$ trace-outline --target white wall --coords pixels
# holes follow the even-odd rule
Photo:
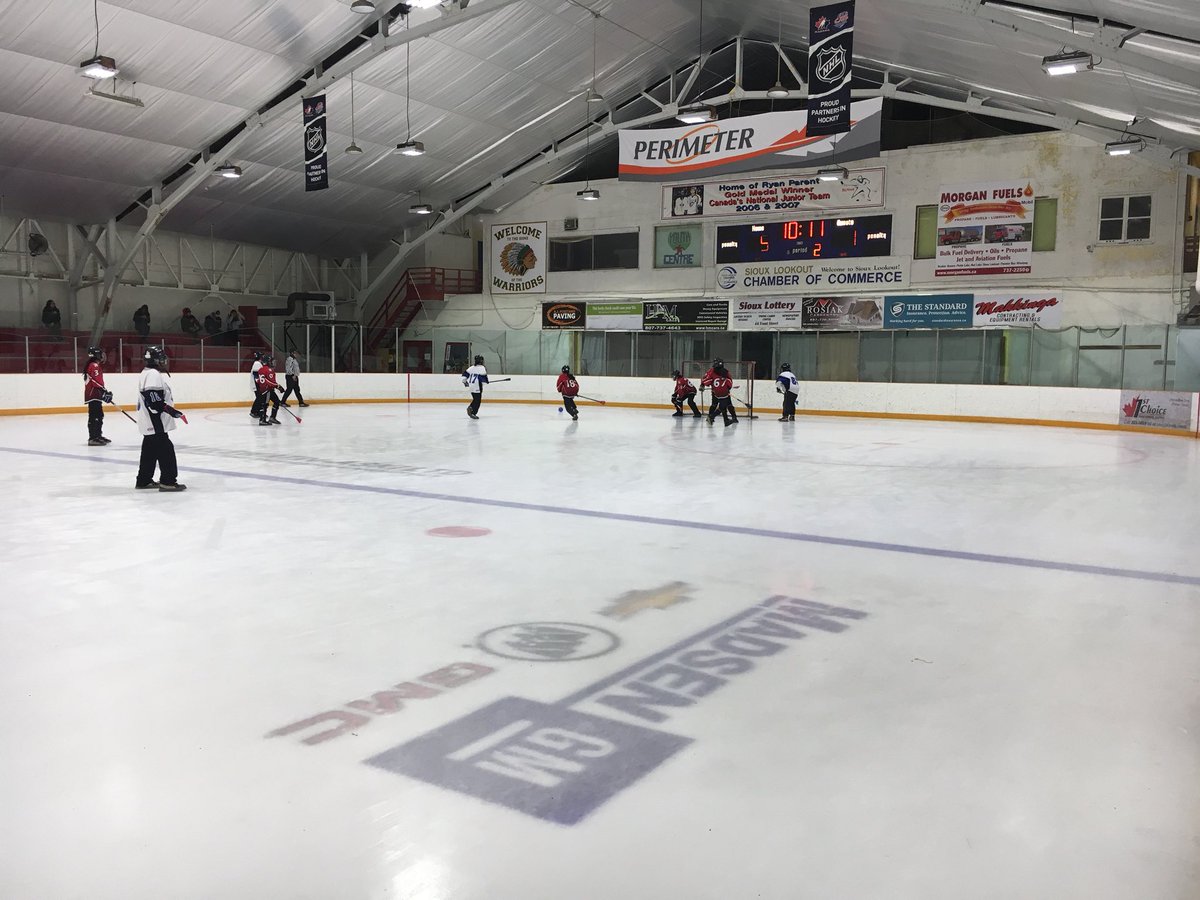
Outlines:
[[[1183,227],[1182,205],[1185,181],[1183,174],[1139,157],[1109,158],[1101,146],[1079,136],[1051,133],[928,146],[884,153],[881,158],[855,162],[850,169],[881,165],[887,168],[886,205],[881,211],[892,213],[894,255],[912,259],[916,206],[937,203],[939,186],[1002,179],[1029,180],[1040,195],[1058,198],[1057,250],[1035,253],[1031,275],[934,278],[934,260],[911,260],[910,293],[1016,289],[1024,291],[1054,290],[1063,297],[1063,325],[1111,326],[1121,324],[1174,323],[1180,296],[1187,288],[1180,264]],[[439,326],[502,330],[540,327],[539,304],[558,299],[631,299],[715,295],[713,255],[716,225],[749,220],[733,217],[705,221],[704,267],[690,270],[653,269],[654,226],[662,224],[659,184],[596,182],[603,198],[597,203],[576,199],[577,184],[542,186],[497,216],[483,217],[481,234],[494,224],[547,220],[549,238],[565,236],[563,219],[579,218],[578,236],[603,232],[639,230],[641,268],[577,273],[548,273],[548,293],[541,295],[490,295],[455,297],[435,322]],[[1153,198],[1152,238],[1148,243],[1097,245],[1100,199],[1104,196],[1150,194]],[[408,337],[419,337],[432,322],[419,320]],[[484,285],[491,282],[485,259]]]
[[[944,417],[985,417],[1115,425],[1119,419],[1120,390],[1001,386],[802,382],[798,408],[811,410]],[[458,401],[465,405],[469,398],[457,375],[304,374],[303,383],[306,398],[316,405],[328,400]],[[83,415],[82,379],[75,375],[0,375],[0,411],[76,408]],[[250,403],[250,388],[247,374],[180,374],[171,376],[175,399],[185,408],[202,404]],[[585,380],[587,393],[614,404],[636,404],[668,409],[664,401],[671,385],[670,379],[593,377]],[[484,401],[558,402],[554,376],[512,376],[512,381],[487,387]],[[105,378],[118,403],[131,405],[135,398],[137,375],[109,374]],[[781,407],[772,382],[755,382],[758,411],[765,416]],[[1200,413],[1200,394],[1193,399],[1193,433]]]

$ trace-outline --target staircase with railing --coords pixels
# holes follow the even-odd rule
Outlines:
[[[447,297],[458,294],[480,293],[482,289],[481,272],[476,270],[448,269],[434,267],[421,267],[407,269],[366,326],[366,344],[369,352],[374,352],[391,335],[408,327],[420,310],[423,302],[442,301]]]

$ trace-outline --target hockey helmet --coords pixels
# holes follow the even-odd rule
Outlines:
[[[146,349],[144,353],[144,364],[148,367],[157,369],[161,371],[166,369],[169,359],[163,347],[151,346]]]
[[[673,378],[677,379],[681,377],[681,372],[677,369],[672,372],[672,378]]]
[[[256,350],[253,352],[252,359],[255,361],[261,361],[263,358],[263,352]]]
[[[785,362],[781,364],[781,371],[791,372],[791,368],[790,364]]]
[[[261,357],[261,361],[264,365],[269,367],[273,365],[274,361],[273,356],[269,353],[263,353]]]
[[[724,366],[724,360],[721,358],[715,358],[712,365],[714,369]]]
[[[563,367],[562,365],[561,372],[564,374],[570,374],[570,368],[568,365],[564,365]]]
[[[95,346],[87,348],[87,355],[89,359],[103,360],[105,353],[102,347]]]
[[[476,355],[474,358],[474,363],[477,365],[484,365],[484,357],[481,355]]]

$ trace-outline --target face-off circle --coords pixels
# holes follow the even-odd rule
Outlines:
[[[491,529],[479,527],[465,526],[446,526],[427,530],[426,532],[429,536],[459,538],[481,537],[491,534]]]

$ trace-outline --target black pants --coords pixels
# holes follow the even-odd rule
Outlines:
[[[563,404],[565,411],[573,417],[571,418],[577,418],[578,414],[578,410],[573,397],[563,395]]]
[[[299,403],[303,404],[305,402],[300,389],[299,377],[289,374],[285,376],[287,388],[282,398],[282,402],[286,402],[289,396],[295,393]]]
[[[472,399],[470,404],[468,407],[468,414],[472,416],[477,414],[481,404],[482,398],[482,390],[478,392],[472,393]]]
[[[272,404],[272,419],[277,418],[280,405],[280,400],[277,394],[274,390],[270,390],[259,393],[256,403],[259,407],[259,415],[260,419],[265,419],[267,407],[268,403]]]
[[[251,415],[261,418],[265,413],[265,404],[266,402],[264,394],[256,391],[255,398],[251,408]]]
[[[726,424],[738,421],[736,413],[733,408],[731,398],[727,396],[726,397],[714,398],[713,404],[708,417],[714,421],[718,411]]]
[[[167,432],[144,435],[136,484],[141,486],[150,484],[154,479],[156,464],[160,473],[160,484],[176,484],[178,474],[175,450]]]
[[[794,417],[796,405],[796,397],[798,396],[789,390],[785,390],[783,402],[783,416],[790,417]]]
[[[102,438],[102,429],[104,416],[103,403],[99,400],[91,400],[87,402],[88,410],[88,427],[89,439],[95,440]]]
[[[695,392],[691,392],[681,397],[678,395],[672,395],[672,401],[677,411],[682,415],[684,402],[688,404],[694,416],[702,415],[695,402]]]

